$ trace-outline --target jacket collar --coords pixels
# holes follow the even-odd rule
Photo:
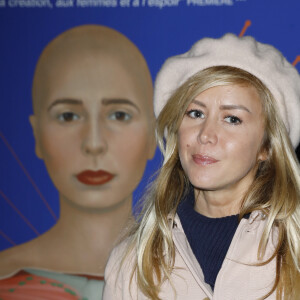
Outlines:
[[[266,218],[266,214],[264,213],[260,210],[254,210],[250,215],[250,216],[247,221],[249,225],[251,228],[250,224],[254,226],[256,222],[267,219]],[[178,229],[183,231],[183,230],[179,217],[176,212],[175,217],[173,214],[169,214],[167,218],[171,229],[174,228],[178,228]]]

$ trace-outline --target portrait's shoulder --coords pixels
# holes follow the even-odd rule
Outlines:
[[[38,246],[37,242],[31,241],[20,245],[15,246],[0,252],[0,279],[4,279],[13,275],[19,271],[29,266],[33,266],[38,256],[34,254],[38,252],[37,248]]]

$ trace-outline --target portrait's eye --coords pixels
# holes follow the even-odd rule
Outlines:
[[[128,113],[123,111],[116,111],[114,112],[109,115],[109,119],[112,120],[114,120],[122,122],[126,122],[130,120],[131,120],[132,116]]]
[[[199,118],[203,119],[204,117],[204,113],[202,111],[198,110],[190,110],[186,112],[186,115],[191,118],[195,119]]]
[[[226,116],[224,120],[228,123],[235,125],[238,125],[242,123],[242,120],[239,118],[235,116]]]
[[[79,120],[79,115],[72,112],[64,112],[58,115],[58,120],[61,122],[70,122]]]

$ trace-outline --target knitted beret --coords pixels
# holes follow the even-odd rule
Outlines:
[[[189,77],[206,68],[220,65],[236,67],[244,70],[252,74],[261,80],[268,88],[276,100],[279,108],[282,119],[286,127],[293,145],[296,148],[300,140],[300,77],[295,67],[290,64],[277,49],[270,45],[260,43],[250,36],[242,37],[238,37],[233,34],[227,34],[218,39],[205,38],[195,43],[189,51],[183,54],[172,57],[166,60],[158,74],[155,82],[154,99],[154,108],[155,114],[157,117],[174,91],[186,81]]]

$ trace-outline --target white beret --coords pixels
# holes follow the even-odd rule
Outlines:
[[[296,148],[300,140],[300,77],[298,72],[295,67],[290,64],[277,49],[270,45],[258,42],[253,38],[249,36],[243,37],[238,37],[233,34],[226,34],[222,38],[216,39],[208,38],[204,38],[194,44],[190,50],[183,54],[172,57],[166,60],[158,74],[155,82],[154,99],[154,107],[155,115],[158,116],[172,94],[179,87],[193,75],[200,71],[209,67],[225,65],[240,68],[252,74],[261,80],[268,88],[276,100],[279,108],[282,119],[286,127],[293,145]]]

